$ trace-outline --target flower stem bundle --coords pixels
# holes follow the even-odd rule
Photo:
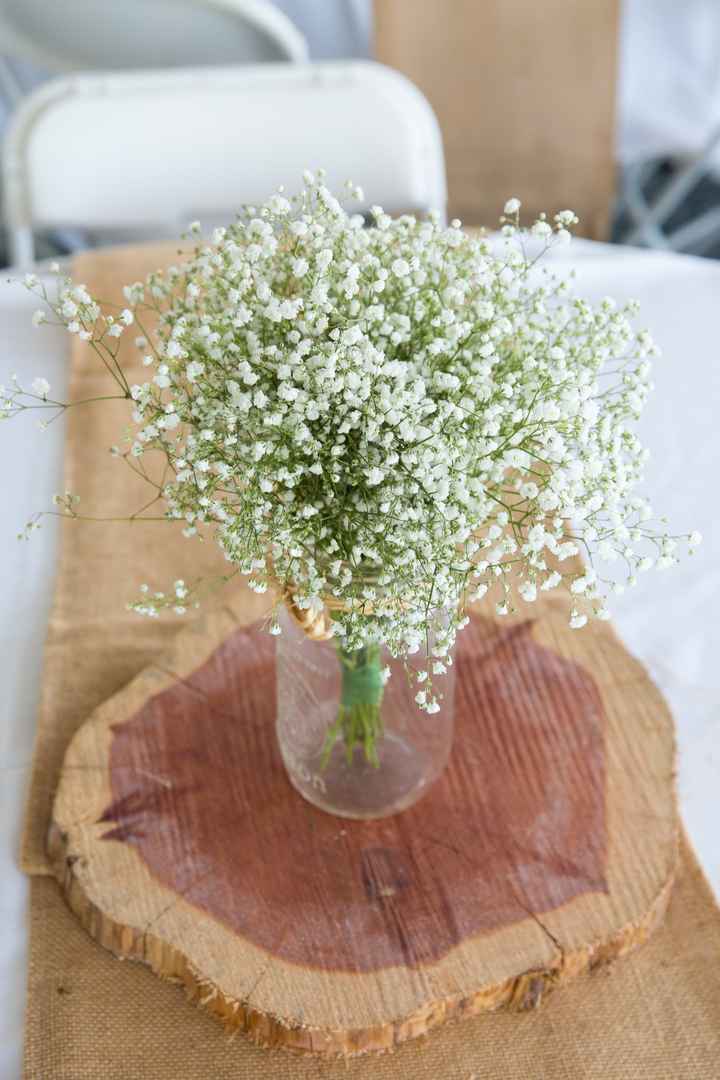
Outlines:
[[[328,730],[323,755],[323,764],[326,764],[337,740],[342,739],[348,763],[352,762],[355,751],[359,750],[371,764],[378,766],[378,742],[383,733],[381,709],[384,691],[384,682],[381,664],[380,646],[376,644],[367,645],[355,650],[349,650],[338,643],[336,649],[341,668],[342,684],[337,720]]]

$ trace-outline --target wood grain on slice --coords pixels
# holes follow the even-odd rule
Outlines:
[[[249,624],[243,598],[181,633],[165,663],[148,669],[85,722],[68,749],[54,810],[49,851],[68,900],[92,935],[120,956],[143,960],[162,976],[181,980],[196,999],[259,1041],[328,1053],[386,1049],[449,1018],[503,1006],[536,1006],[546,990],[619,955],[645,940],[664,913],[676,860],[672,724],[658,691],[604,623],[579,633],[567,630],[567,605],[559,598],[542,602],[533,621],[496,620],[477,614],[459,638],[455,744],[448,769],[423,800],[405,813],[373,823],[335,819],[304,802],[285,777],[275,739],[274,643],[258,623]]]

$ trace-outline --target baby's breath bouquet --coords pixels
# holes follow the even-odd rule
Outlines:
[[[567,242],[576,217],[568,210],[521,228],[518,199],[506,203],[500,237],[467,234],[458,223],[390,216],[374,207],[369,220],[347,212],[318,176],[306,174],[304,190],[290,200],[281,192],[202,243],[196,224],[194,253],[176,266],[126,288],[127,308],[110,314],[80,285],[61,275],[53,298],[31,276],[26,283],[47,299],[51,315],[94,349],[131,405],[136,432],[119,456],[135,468],[151,450],[165,456],[168,477],[161,489],[167,520],[179,522],[189,540],[211,533],[235,569],[259,592],[269,588],[311,622],[325,612],[342,667],[342,697],[332,732],[374,759],[386,673],[381,666],[381,643],[400,659],[425,650],[428,664],[414,673],[418,707],[431,714],[440,708],[432,677],[445,672],[456,633],[467,620],[466,605],[489,593],[500,616],[565,582],[574,598],[571,626],[608,615],[602,563],[620,560],[632,585],[638,571],[675,563],[677,539],[652,523],[652,511],[637,489],[647,455],[633,430],[650,388],[651,358],[658,353],[648,333],[632,329],[633,306],[573,298],[568,283],[535,264],[548,247]],[[179,582],[163,594],[146,589],[134,609],[151,617],[166,605],[182,612],[196,601],[199,584]],[[41,378],[27,390],[15,381],[0,402],[6,416],[32,406],[64,408]],[[132,327],[144,355],[148,381],[130,386],[118,358],[118,338]],[[78,516],[72,495],[61,498],[61,511]],[[276,610],[269,631],[279,632]],[[584,569],[570,556],[585,555]]]

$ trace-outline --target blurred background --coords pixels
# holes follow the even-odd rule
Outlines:
[[[237,204],[262,198],[282,181],[293,182],[305,167],[325,166],[333,183],[349,178],[365,187],[368,201],[394,211],[439,208],[469,224],[495,225],[506,197],[519,196],[528,214],[572,207],[579,215],[584,236],[636,245],[720,257],[720,5],[714,0],[547,0],[541,5],[515,0],[273,0],[9,0],[0,0],[0,132],[3,138],[1,265],[22,264],[106,243],[173,236],[196,216],[207,226],[232,216]],[[406,77],[391,79],[367,64],[377,61]]]

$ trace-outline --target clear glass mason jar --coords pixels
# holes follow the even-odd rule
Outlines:
[[[392,815],[411,806],[427,792],[447,764],[453,738],[455,670],[451,657],[442,659],[448,668],[445,674],[433,674],[433,692],[441,709],[431,715],[420,709],[414,697],[422,688],[411,672],[431,669],[433,660],[423,649],[405,661],[395,660],[382,645],[349,654],[337,648],[338,639],[312,640],[284,605],[279,617],[281,632],[277,638],[277,736],[283,760],[292,785],[310,802],[331,814],[365,820]],[[377,737],[368,748],[348,734],[347,723],[359,698],[361,706],[377,717]]]

